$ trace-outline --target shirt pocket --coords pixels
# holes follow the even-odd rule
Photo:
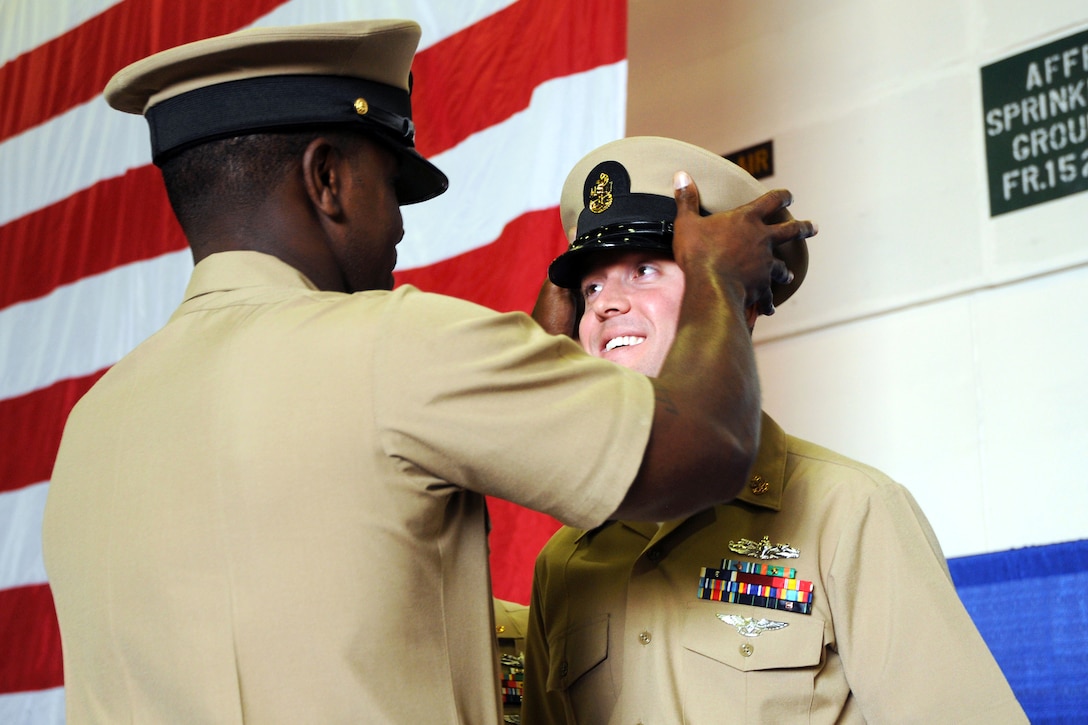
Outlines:
[[[699,601],[690,603],[685,612],[681,641],[683,647],[681,680],[684,691],[685,722],[695,724],[707,722],[725,723],[742,722],[777,723],[808,722],[816,699],[816,680],[824,660],[824,621],[812,615],[799,615],[747,606]],[[718,614],[787,623],[785,627],[763,631],[759,636],[746,637],[738,633],[736,626],[722,620]]]
[[[560,696],[567,711],[568,720],[580,723],[605,722],[615,700],[615,689],[610,664],[608,660],[609,614],[602,614],[576,623],[549,643],[549,669],[547,683],[547,690]]]
[[[684,648],[743,672],[816,666],[822,661],[824,644],[824,622],[812,615],[799,615],[729,604],[714,606],[694,601],[686,610],[682,639]],[[740,634],[735,626],[722,620],[718,614],[785,623],[785,627],[767,630],[755,637],[747,637]]]

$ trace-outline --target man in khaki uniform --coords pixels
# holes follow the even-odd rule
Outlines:
[[[524,654],[528,627],[529,607],[515,602],[494,598],[493,602],[496,638],[500,660],[500,688],[503,704],[503,722],[517,725],[520,721],[520,714],[524,681]]]
[[[677,345],[659,381],[587,356],[571,341],[547,335],[525,314],[503,315],[457,300],[392,286],[397,244],[403,235],[400,205],[433,198],[447,187],[444,175],[415,151],[408,74],[420,30],[410,21],[367,21],[287,28],[253,29],[168,50],[124,68],[109,82],[105,97],[115,108],[147,117],[154,156],[196,263],[185,297],[165,327],[116,364],[75,407],[66,426],[44,515],[44,551],[62,632],[68,722],[488,723],[501,718],[487,561],[484,496],[500,496],[579,526],[594,527],[612,515],[651,519],[729,499],[742,487],[758,437],[758,386],[741,313],[746,302],[767,298],[771,277],[789,277],[773,246],[814,231],[808,222],[763,222],[789,199],[778,191],[729,214],[699,217],[697,187],[679,175],[677,247],[692,266],[693,293],[681,325],[691,342]]]
[[[539,554],[534,576],[523,707],[523,725],[594,724],[920,722],[1025,723],[1024,714],[956,594],[936,537],[908,491],[875,469],[789,435],[764,414],[759,454],[747,487],[734,502],[661,522],[610,521],[594,527],[560,529]],[[680,165],[698,179],[704,209],[730,208],[762,193],[761,185],[735,165],[708,151],[669,139],[631,137],[594,150],[573,169],[564,187],[561,207],[565,228],[572,230],[571,249],[552,264],[549,277],[559,286],[574,289],[584,310],[574,330],[586,351],[653,376],[670,345],[686,280],[670,249],[667,168]],[[791,285],[778,287],[774,302],[782,303],[802,281],[806,264],[786,256],[796,275]],[[596,212],[603,175],[611,186],[610,219]],[[540,318],[567,321],[561,303]],[[754,325],[757,309],[748,307],[748,325]],[[645,234],[614,233],[641,228]]]

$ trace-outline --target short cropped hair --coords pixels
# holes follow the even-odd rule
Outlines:
[[[161,168],[168,197],[175,214],[186,233],[198,229],[201,221],[210,219],[225,207],[237,208],[257,205],[280,183],[314,136],[312,131],[295,133],[255,134],[210,141],[183,151],[165,161]]]

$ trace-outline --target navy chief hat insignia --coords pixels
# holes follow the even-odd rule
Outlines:
[[[599,175],[597,181],[590,186],[588,196],[588,207],[591,212],[597,214],[604,212],[611,206],[613,200],[612,191],[612,182],[608,174],[602,171]]]
[[[632,235],[642,236],[648,232],[652,233],[654,247],[671,250],[672,223],[676,214],[675,200],[670,196],[632,192],[632,174],[623,163],[612,159],[599,162],[586,174],[582,187],[582,209],[577,222],[577,237],[571,244],[572,249],[604,243],[610,246],[627,246]]]

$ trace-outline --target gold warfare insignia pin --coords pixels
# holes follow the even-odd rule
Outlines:
[[[735,553],[762,559],[797,558],[799,554],[799,550],[787,544],[776,543],[772,545],[769,541],[769,537],[765,536],[760,541],[756,542],[746,538],[729,542],[729,550]]]
[[[589,195],[589,210],[593,213],[598,214],[603,212],[609,208],[613,202],[612,187],[612,182],[607,174],[602,172],[599,177],[596,183],[591,187]]]

